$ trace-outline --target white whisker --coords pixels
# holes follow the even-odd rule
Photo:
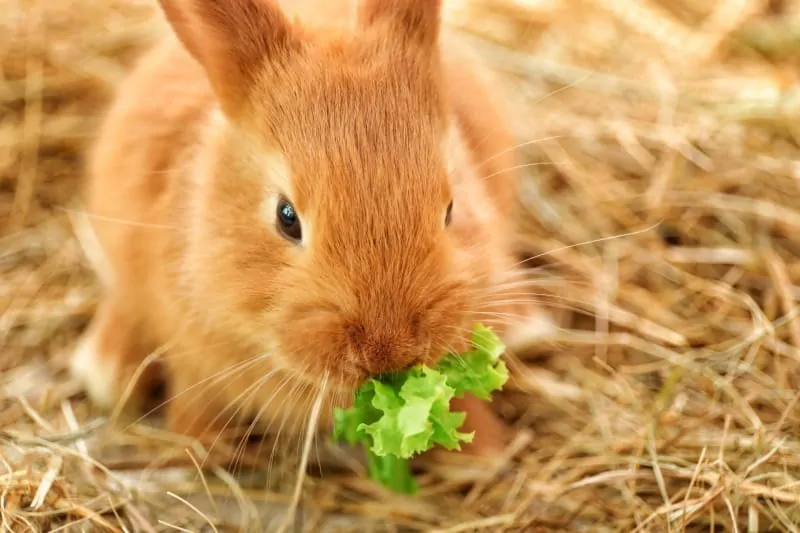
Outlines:
[[[306,477],[310,452],[317,429],[317,427],[328,383],[328,376],[326,372],[322,380],[322,383],[311,410],[305,438],[301,460],[298,470],[298,476],[293,494],[291,503],[288,509],[283,522],[279,528],[280,533],[284,532],[295,517],[302,493],[302,487]]]

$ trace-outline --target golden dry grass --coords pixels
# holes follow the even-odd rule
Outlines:
[[[522,247],[535,258],[542,302],[559,313],[563,330],[514,357],[515,378],[495,407],[522,431],[505,455],[489,465],[424,464],[422,498],[412,499],[383,494],[340,458],[338,469],[305,479],[298,531],[800,531],[800,181],[798,73],[800,45],[800,3],[796,0],[451,0],[447,20],[464,31],[505,81],[526,163]],[[99,293],[69,220],[78,209],[82,157],[113,90],[138,52],[164,29],[151,0],[11,0],[0,11],[0,407],[0,529],[8,531],[269,531],[292,496],[298,457],[281,453],[266,481],[256,476],[236,478],[218,467],[201,478],[194,465],[204,454],[201,447],[142,424],[118,432],[89,407],[65,374],[63,357],[92,313]]]

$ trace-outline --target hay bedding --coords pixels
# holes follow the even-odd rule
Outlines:
[[[791,1],[478,0],[449,3],[448,21],[463,30],[506,82],[526,160],[523,201],[528,208],[519,243],[535,263],[539,298],[558,313],[563,330],[515,357],[515,381],[495,405],[523,431],[504,457],[489,465],[425,464],[423,498],[412,500],[383,495],[358,475],[358,464],[306,478],[296,529],[330,531],[800,531],[800,322],[796,302],[800,297],[800,162],[797,145],[797,68],[800,3]],[[215,466],[201,478],[194,463],[203,459],[203,448],[142,423],[117,432],[86,404],[75,384],[65,377],[63,356],[93,312],[99,291],[73,231],[82,155],[113,90],[138,52],[165,28],[151,1],[15,0],[0,11],[0,271],[0,528],[9,531],[271,531],[292,497],[297,454],[279,453],[265,481],[246,466],[232,473]],[[207,459],[209,465],[225,463],[224,450]]]

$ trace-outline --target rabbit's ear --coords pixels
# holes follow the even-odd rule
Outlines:
[[[441,7],[441,0],[366,0],[361,13],[361,20],[364,25],[371,25],[377,23],[387,23],[394,33],[405,41],[428,48],[433,46],[437,43],[440,29]]]
[[[293,31],[293,27],[276,4],[268,0],[158,0],[168,21],[177,36],[191,55],[202,65],[217,96],[229,110],[246,100],[252,85],[268,63],[284,60],[299,47],[299,40]]]

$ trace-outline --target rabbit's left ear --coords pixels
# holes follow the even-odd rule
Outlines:
[[[230,110],[244,101],[266,63],[285,59],[299,47],[299,39],[293,31],[291,24],[273,0],[158,0],[173,30],[186,49],[202,65],[213,88],[224,107]]]

